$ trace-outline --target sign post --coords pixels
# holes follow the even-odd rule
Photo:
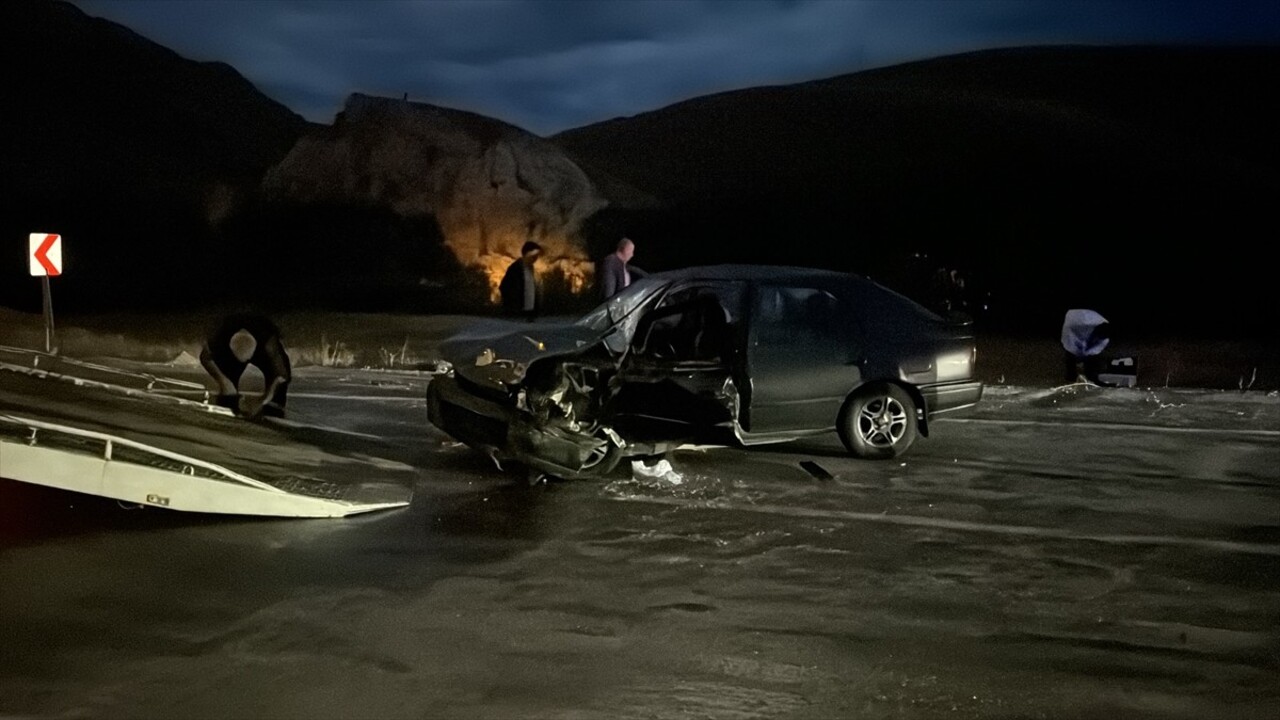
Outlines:
[[[32,276],[42,277],[43,301],[43,311],[45,327],[45,352],[54,353],[54,322],[52,309],[50,277],[61,275],[62,269],[61,235],[45,233],[30,233],[29,238],[29,269]]]
[[[45,325],[45,352],[52,353],[54,345],[54,326],[49,276],[42,276],[43,303],[42,301],[43,314]]]

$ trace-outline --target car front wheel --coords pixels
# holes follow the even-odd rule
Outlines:
[[[579,477],[594,479],[600,479],[608,475],[619,463],[623,454],[623,449],[616,444],[607,432],[598,429],[593,435],[591,445],[584,452],[582,466],[579,472]]]
[[[912,444],[917,437],[916,404],[902,387],[889,383],[874,383],[860,389],[851,395],[842,409],[837,428],[841,439],[848,451],[858,457],[868,459],[886,459],[901,456]]]

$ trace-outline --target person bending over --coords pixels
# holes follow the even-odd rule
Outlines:
[[[261,315],[246,313],[227,316],[206,340],[200,355],[201,364],[217,384],[217,404],[231,409],[241,416],[251,418],[263,416],[284,417],[288,386],[291,380],[291,364],[282,342],[279,329],[273,322]],[[242,396],[239,387],[240,380],[248,365],[254,365],[262,374],[265,383],[261,395]]]

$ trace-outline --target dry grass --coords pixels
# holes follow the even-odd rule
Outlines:
[[[457,315],[323,314],[291,314],[277,318],[295,366],[414,368],[434,363],[440,342],[476,318]],[[1131,356],[1137,358],[1139,387],[1190,387],[1259,392],[1280,391],[1280,343],[1191,340],[1144,341],[1128,343],[1118,338],[1108,353],[1113,356]],[[206,330],[216,317],[115,316],[72,320],[58,327],[58,343],[62,354],[79,358],[111,357],[148,362],[169,362],[184,352],[197,356]],[[989,384],[1052,386],[1062,383],[1061,349],[1055,336],[1033,339],[979,335],[978,377]],[[0,343],[43,350],[44,334],[41,317],[0,309]]]
[[[1137,384],[1142,387],[1181,387],[1270,392],[1280,389],[1280,345],[1258,341],[1169,339],[1163,341],[1149,340],[1130,342],[1117,341],[1105,354],[1111,357],[1134,357],[1137,362]],[[979,337],[978,369],[980,378],[991,384],[1046,386],[1061,384],[1063,368],[1062,351],[1055,338],[1035,339],[998,337]]]
[[[291,360],[295,366],[410,368],[435,363],[439,343],[471,319],[465,316],[422,316],[338,314],[293,314],[277,317]],[[57,325],[56,342],[59,353],[76,358],[116,358],[146,362],[170,362],[185,352],[197,357],[206,333],[217,319],[200,316],[156,316],[121,316],[72,319]],[[41,316],[0,310],[0,344],[43,350],[45,337]]]

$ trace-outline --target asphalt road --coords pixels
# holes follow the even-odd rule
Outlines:
[[[246,460],[244,447],[280,446],[282,454],[325,465],[332,453],[360,480],[409,477],[416,495],[408,508],[335,520],[250,520],[121,507],[114,502],[2,480],[0,491],[0,716],[70,718],[827,718],[835,717],[1262,718],[1280,710],[1280,398],[1259,393],[1129,389],[993,387],[978,410],[942,423],[897,462],[863,462],[846,457],[834,437],[766,448],[680,451],[673,456],[676,476],[649,478],[623,466],[608,482],[556,482],[530,487],[426,426],[424,375],[306,368],[293,384],[290,425],[237,430],[234,422],[200,441]],[[96,422],[141,427],[114,405]]]

